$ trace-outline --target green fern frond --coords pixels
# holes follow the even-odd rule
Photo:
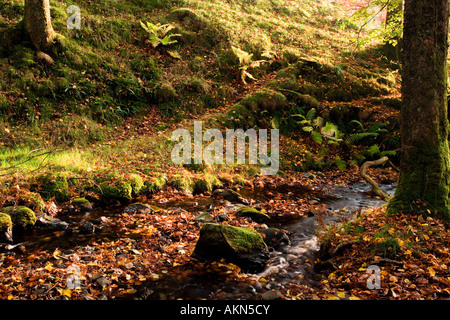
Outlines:
[[[377,137],[378,135],[378,133],[372,132],[364,132],[362,133],[357,133],[349,135],[345,140],[347,144],[354,145],[359,143],[364,139],[368,137]]]
[[[363,131],[365,130],[363,124],[360,122],[356,120],[351,120],[349,123],[349,125],[354,124],[358,125],[362,132]]]
[[[315,108],[313,108],[309,110],[306,116],[306,119],[310,121],[313,121],[314,120],[316,115],[316,111]]]

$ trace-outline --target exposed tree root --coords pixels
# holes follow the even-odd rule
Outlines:
[[[384,199],[386,201],[388,201],[392,198],[380,189],[378,185],[366,172],[369,167],[383,164],[389,160],[388,157],[383,157],[379,159],[374,161],[368,161],[363,164],[360,169],[360,175],[372,185],[373,192]]]

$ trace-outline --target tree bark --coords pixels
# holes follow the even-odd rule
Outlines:
[[[49,52],[53,44],[55,34],[51,22],[49,0],[25,0],[25,9],[24,22],[25,30],[37,51]]]
[[[401,120],[402,150],[399,181],[394,197],[388,204],[388,214],[400,211],[407,212],[419,212],[416,205],[418,200],[427,203],[429,211],[438,211],[441,217],[449,220],[449,158],[447,104],[447,64],[448,42],[448,0],[407,0],[405,4],[402,67],[402,97]]]

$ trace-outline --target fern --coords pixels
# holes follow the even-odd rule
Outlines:
[[[386,156],[390,156],[395,157],[397,154],[397,152],[393,150],[385,150],[387,151],[380,152],[380,158]]]
[[[306,120],[311,121],[313,121],[316,115],[316,111],[315,108],[311,108],[313,109],[310,109],[306,115]]]
[[[365,129],[362,123],[356,120],[352,120],[348,123],[349,125],[353,124],[357,124],[361,130],[361,131],[365,131]]]
[[[252,68],[256,68],[262,66],[260,65],[269,61],[265,60],[259,60],[253,61],[253,54],[251,54],[243,50],[236,47],[232,46],[232,50],[235,55],[239,60],[239,68],[241,71],[241,81],[245,84],[247,83],[245,78],[253,79],[251,80],[256,80],[252,74],[247,71],[248,69]]]
[[[368,137],[377,137],[378,135],[378,133],[370,132],[364,132],[360,133],[357,133],[348,135],[345,140],[346,143],[350,145],[355,145],[359,143],[363,140]]]
[[[154,24],[150,22],[143,23],[141,20],[140,23],[141,27],[148,33],[149,40],[153,48],[155,48],[160,45],[166,46],[177,43],[178,41],[172,38],[181,36],[181,34],[168,34],[175,28],[173,25],[167,24],[162,25],[158,23],[159,24]]]
[[[322,134],[320,132],[316,131],[312,131],[311,133],[311,137],[313,140],[314,141],[319,144],[322,144],[323,140]]]

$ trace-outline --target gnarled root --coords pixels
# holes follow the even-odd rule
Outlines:
[[[389,201],[390,200],[390,196],[385,193],[380,189],[378,185],[366,172],[369,167],[383,164],[389,160],[388,157],[383,157],[379,159],[374,161],[368,161],[363,164],[360,169],[360,175],[372,185],[373,192],[384,199],[385,201]]]

